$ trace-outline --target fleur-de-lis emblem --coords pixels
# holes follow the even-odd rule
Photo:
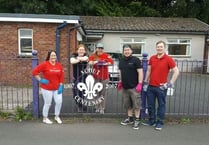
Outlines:
[[[84,94],[82,94],[86,97],[87,95],[87,99],[94,99],[92,98],[97,96],[97,94],[96,93],[101,91],[103,88],[103,84],[99,82],[95,83],[94,77],[92,75],[88,75],[86,79],[85,78],[85,83],[81,82],[77,84],[77,86],[78,90],[83,91],[84,91]]]

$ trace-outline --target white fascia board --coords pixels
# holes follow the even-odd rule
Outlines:
[[[35,18],[17,18],[13,17],[15,18],[9,17],[0,17],[0,21],[9,22],[32,22],[47,23],[64,23],[62,22],[66,21],[66,23],[77,24],[80,22],[78,20],[74,20],[60,19],[51,19]]]

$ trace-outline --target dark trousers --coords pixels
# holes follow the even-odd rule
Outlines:
[[[147,99],[148,107],[149,117],[149,121],[153,123],[154,122],[161,124],[163,124],[163,121],[165,117],[166,103],[166,96],[167,90],[162,90],[158,87],[153,86],[149,86],[147,90]],[[157,113],[156,110],[156,99],[158,104],[157,109]]]

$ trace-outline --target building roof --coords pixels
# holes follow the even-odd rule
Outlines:
[[[9,13],[0,13],[0,22],[35,22],[52,23],[63,23],[65,21],[67,23],[69,23],[78,24],[79,22],[80,17],[79,16],[67,15],[56,15],[40,14],[25,14]]]
[[[138,32],[142,32],[149,33],[158,31],[162,33],[179,33],[177,32],[184,33],[196,33],[207,34],[209,30],[209,25],[195,18],[174,18],[154,17],[120,17],[100,16],[81,16],[80,18],[84,25],[85,30],[90,32],[97,32],[118,31],[122,31],[126,32],[127,31]]]

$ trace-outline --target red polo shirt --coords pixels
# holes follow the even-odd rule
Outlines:
[[[176,65],[175,61],[169,56],[166,54],[164,54],[163,57],[159,58],[157,58],[157,55],[153,55],[150,59],[149,62],[150,68],[151,66],[150,80],[149,84],[153,86],[160,86],[160,84],[165,83],[167,82],[167,78],[169,73],[169,70],[175,67]]]

